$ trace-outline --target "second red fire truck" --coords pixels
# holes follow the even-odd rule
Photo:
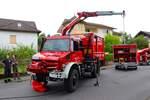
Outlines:
[[[137,48],[136,44],[122,44],[118,45],[114,45],[113,48],[113,54],[114,58],[113,56],[114,64],[115,68],[118,69],[126,69],[124,70],[131,69],[137,69],[137,57],[136,53],[137,55],[136,51],[137,53]]]

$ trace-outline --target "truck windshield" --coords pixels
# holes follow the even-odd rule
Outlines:
[[[43,48],[42,50],[45,51],[69,51],[69,39],[50,39],[52,40],[48,40],[44,43]]]

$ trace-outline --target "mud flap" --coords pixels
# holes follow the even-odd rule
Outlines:
[[[32,80],[32,89],[38,92],[46,92],[48,90],[42,83],[35,80]]]

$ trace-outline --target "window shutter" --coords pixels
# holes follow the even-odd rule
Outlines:
[[[16,35],[10,35],[9,40],[10,38],[10,44],[16,44]]]

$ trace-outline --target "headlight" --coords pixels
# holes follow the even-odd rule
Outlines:
[[[62,68],[65,68],[66,64],[62,64]]]
[[[32,59],[35,60],[39,60],[41,58],[38,56],[33,56]]]

